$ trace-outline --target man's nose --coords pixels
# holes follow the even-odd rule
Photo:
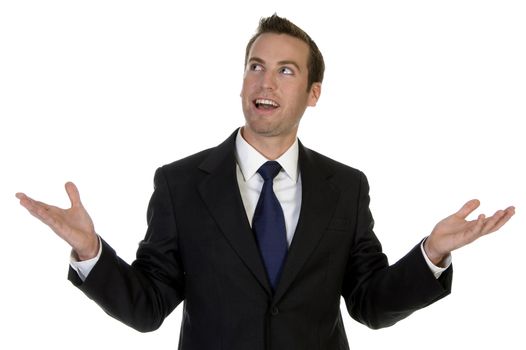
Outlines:
[[[262,75],[262,79],[261,84],[264,89],[273,90],[275,90],[277,86],[276,76],[274,72],[268,71],[267,71]]]

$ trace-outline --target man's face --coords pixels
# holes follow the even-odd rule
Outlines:
[[[318,100],[322,84],[316,82],[307,92],[308,78],[308,70],[307,63],[310,49],[306,43],[294,37],[285,34],[265,33],[257,38],[250,49],[245,70],[241,94],[243,111],[246,122],[244,132],[256,137],[259,136],[295,138],[300,120],[307,106],[314,106]]]

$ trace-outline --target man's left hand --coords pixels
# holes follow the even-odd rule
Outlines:
[[[428,257],[435,265],[440,266],[441,262],[454,250],[468,244],[485,235],[496,231],[502,227],[515,213],[515,209],[512,205],[504,210],[498,210],[493,216],[487,217],[481,213],[476,220],[466,221],[467,216],[480,206],[480,201],[476,199],[469,201],[457,212],[444,219],[437,224],[430,235],[425,242],[424,247],[426,253]]]

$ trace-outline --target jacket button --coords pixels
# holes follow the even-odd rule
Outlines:
[[[279,310],[278,307],[273,307],[271,310],[271,315],[275,316],[279,314]]]

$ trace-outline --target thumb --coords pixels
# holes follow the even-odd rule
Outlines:
[[[72,208],[73,207],[82,206],[82,205],[79,192],[76,186],[73,182],[68,182],[65,184],[65,188],[71,203]]]
[[[473,199],[464,204],[460,210],[454,215],[456,215],[461,218],[464,219],[476,209],[480,206],[480,201],[477,199]]]

